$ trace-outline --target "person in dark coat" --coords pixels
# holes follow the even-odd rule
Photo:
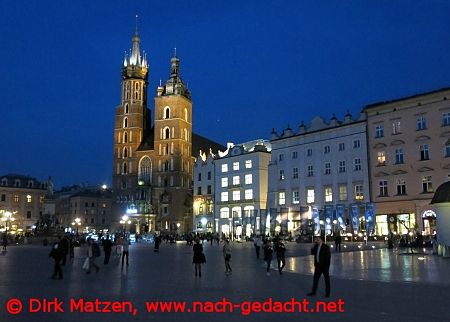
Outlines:
[[[107,265],[110,259],[110,257],[112,249],[113,244],[109,237],[109,234],[106,235],[106,239],[104,239],[102,243],[105,256],[104,259],[104,265]]]
[[[159,252],[159,248],[161,240],[159,236],[155,236],[154,239],[154,252]]]
[[[273,253],[273,246],[271,241],[269,240],[265,240],[263,247],[264,253],[264,260],[265,260],[267,265],[266,268],[266,275],[269,276],[270,276],[270,269]]]
[[[340,234],[341,233],[338,233],[335,238],[335,242],[336,252],[341,252],[341,246],[342,238]]]
[[[68,236],[62,236],[64,237],[60,238],[59,244],[61,255],[61,265],[64,266],[65,266],[67,260],[67,256],[69,252],[69,241],[67,237]]]
[[[322,274],[324,275],[326,291],[325,296],[327,299],[330,295],[330,285],[329,270],[331,259],[331,254],[330,249],[323,241],[321,237],[315,237],[315,246],[311,249],[311,253],[314,257],[314,265],[315,267],[314,274],[312,291],[306,295],[310,296],[314,296],[316,293],[319,279]]]
[[[282,271],[285,266],[285,254],[286,248],[284,244],[281,240],[278,240],[275,246],[275,251],[276,253],[278,266],[279,274],[282,275]]]
[[[195,266],[195,276],[197,276],[201,277],[201,264],[205,263],[207,261],[203,252],[203,247],[201,243],[200,245],[200,239],[196,237],[195,243],[193,247],[193,262]]]
[[[8,239],[6,234],[7,233],[3,234],[2,243],[4,253],[5,251],[6,253],[8,243]]]
[[[50,277],[53,279],[63,279],[63,275],[61,267],[61,261],[63,257],[63,249],[62,251],[60,242],[56,242],[52,247],[52,249],[50,253],[49,252],[49,257],[53,258],[54,260],[54,271],[52,276]]]

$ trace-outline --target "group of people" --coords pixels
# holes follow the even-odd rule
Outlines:
[[[53,273],[51,277],[53,279],[63,279],[63,275],[62,266],[66,264],[68,253],[73,260],[74,256],[74,244],[67,235],[59,238],[59,240],[53,244],[49,255],[54,261]],[[129,247],[130,243],[129,240],[123,237],[119,238],[114,242],[108,234],[103,240],[102,238],[102,243],[104,254],[104,265],[108,264],[110,260],[112,251],[114,244],[116,245],[116,254],[121,257],[122,267],[123,269],[124,264],[129,265]],[[89,275],[93,267],[97,273],[100,269],[96,262],[96,259],[101,256],[100,246],[96,241],[88,237],[87,242],[86,257],[81,268]]]
[[[331,254],[329,246],[324,243],[321,237],[316,237],[311,253],[314,257],[314,273],[312,290],[306,295],[315,297],[318,286],[319,279],[323,274],[325,282],[325,296],[326,298],[330,297],[330,284],[329,269],[331,261]],[[266,263],[266,275],[270,277],[270,270],[274,252],[277,259],[279,275],[282,275],[283,268],[285,267],[285,258],[286,246],[280,238],[276,237],[273,242],[269,239],[262,240],[258,235],[254,239],[254,245],[256,253],[256,258],[259,259],[262,247],[264,255],[264,260]],[[202,264],[206,263],[206,258],[203,252],[203,247],[200,241],[200,238],[197,237],[193,246],[193,263],[195,267],[195,276],[202,277],[201,272]],[[229,239],[225,238],[222,250],[225,266],[225,274],[227,275],[231,274],[232,270],[230,263],[231,259],[231,248]]]

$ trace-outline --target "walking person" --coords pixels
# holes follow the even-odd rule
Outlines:
[[[206,258],[203,252],[203,247],[201,243],[200,245],[200,239],[196,237],[195,243],[193,247],[193,262],[195,266],[195,276],[197,276],[201,277],[201,265],[206,262]]]
[[[67,260],[67,256],[69,252],[69,241],[67,236],[62,236],[64,237],[60,238],[59,246],[61,253],[62,258],[61,263],[62,266],[65,266]]]
[[[128,239],[124,239],[124,241],[122,247],[122,269],[124,265],[125,256],[126,258],[126,266],[130,265],[129,264],[129,251],[130,241]]]
[[[254,241],[254,245],[256,253],[256,258],[259,259],[260,257],[260,250],[262,242],[261,243],[261,238],[258,234],[256,237],[255,235]]]
[[[331,258],[330,248],[324,243],[321,237],[315,237],[315,246],[311,249],[311,253],[314,257],[314,265],[315,267],[314,274],[312,291],[306,295],[310,296],[314,296],[316,293],[319,279],[322,274],[324,275],[326,292],[325,293],[326,298],[330,297],[330,283],[329,270]]]
[[[341,246],[342,238],[339,232],[338,232],[336,237],[335,238],[335,244],[336,250],[334,251],[338,252],[341,252]]]
[[[224,241],[223,252],[224,259],[226,271],[225,270],[226,275],[227,275],[231,274],[232,270],[230,265],[231,255],[231,247],[229,243],[229,239],[225,239]]]
[[[7,251],[8,239],[6,233],[5,234],[4,232],[2,241],[3,251],[5,252]]]
[[[154,252],[159,252],[160,243],[161,241],[160,237],[155,235],[154,240]]]
[[[113,244],[109,237],[110,237],[108,233],[106,236],[106,239],[103,240],[103,248],[105,256],[104,259],[104,265],[107,265],[110,259],[110,257],[112,249]]]
[[[285,266],[285,254],[286,248],[284,244],[281,240],[278,240],[278,241],[275,247],[276,257],[277,255],[278,270],[280,275],[282,275],[282,271]]]
[[[61,266],[61,261],[63,257],[63,251],[61,248],[61,244],[60,242],[56,242],[52,247],[52,249],[50,253],[49,252],[49,257],[52,257],[54,261],[54,268],[53,273],[51,277],[51,279],[63,279],[63,274]]]
[[[270,269],[273,253],[273,246],[271,241],[267,239],[264,244],[263,246],[264,256],[264,260],[265,260],[267,265],[266,268],[266,275],[269,276],[270,276]]]
[[[93,266],[96,270],[97,273],[99,270],[99,266],[95,263],[96,258],[100,256],[100,249],[97,243],[90,238],[88,238],[88,248],[87,253],[88,263],[88,267],[86,273],[87,274],[91,273],[90,272]]]

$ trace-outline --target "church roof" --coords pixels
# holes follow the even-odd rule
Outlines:
[[[441,203],[450,202],[450,181],[448,181],[439,186],[436,191],[431,202],[431,204]]]

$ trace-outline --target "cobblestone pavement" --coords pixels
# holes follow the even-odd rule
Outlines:
[[[151,244],[133,244],[130,249],[130,265],[122,269],[118,258],[114,256],[108,265],[103,265],[103,258],[96,261],[101,264],[99,273],[85,274],[81,268],[86,249],[77,247],[74,260],[64,267],[64,280],[49,280],[52,270],[52,260],[47,256],[51,248],[33,245],[9,247],[7,253],[0,254],[0,321],[161,321],[387,321],[450,321],[449,305],[450,281],[450,260],[427,254],[404,254],[395,250],[379,249],[356,251],[358,245],[348,244],[347,252],[333,253],[331,268],[331,299],[323,298],[324,287],[322,279],[317,297],[309,298],[305,296],[312,286],[313,261],[309,253],[311,244],[287,243],[287,264],[283,275],[279,275],[277,270],[273,269],[270,276],[266,276],[264,261],[256,259],[252,243],[233,244],[231,265],[234,273],[225,275],[221,246],[204,244],[207,262],[203,267],[203,277],[195,277],[192,263],[192,248],[180,243],[171,245],[163,244],[159,253],[154,253]],[[71,298],[76,304],[80,298],[86,301],[131,301],[136,314],[128,313],[92,313],[70,312]],[[332,312],[343,308],[343,312],[253,313],[244,315],[251,304],[256,309],[272,308],[276,310],[275,302],[290,302],[293,298],[301,303],[305,297],[309,302],[308,309],[322,309],[324,304]],[[147,313],[146,303],[150,301],[186,301],[186,308],[192,309],[190,313]],[[29,313],[30,308],[37,308],[38,299],[43,303],[42,299],[55,300],[62,301],[63,313],[45,312]],[[210,310],[212,304],[216,303],[216,309],[227,309],[222,313],[205,313],[193,312],[193,301],[202,301],[204,311]],[[23,304],[21,313],[14,315],[7,313],[8,302],[14,310],[12,299],[19,299]],[[224,304],[226,300],[234,303],[233,312]]]

